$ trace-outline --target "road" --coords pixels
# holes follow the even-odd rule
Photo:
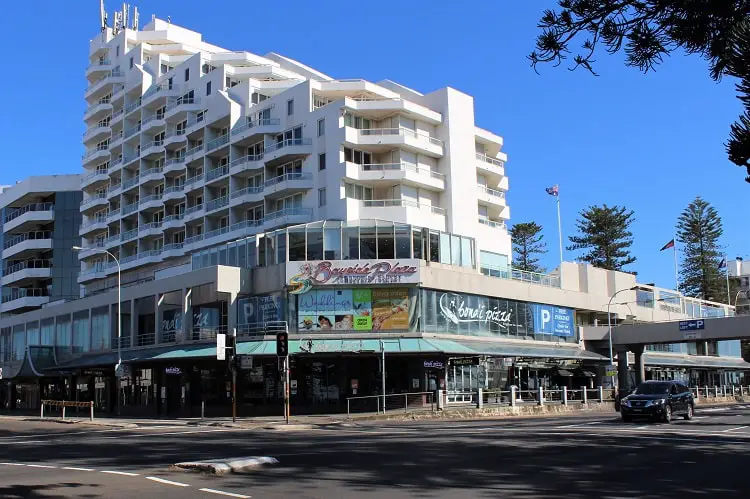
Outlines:
[[[747,497],[747,479],[742,471],[750,466],[750,404],[698,410],[694,421],[676,421],[671,424],[621,423],[616,414],[449,422],[440,421],[376,422],[330,425],[295,431],[261,430],[188,426],[175,423],[151,424],[129,430],[0,419],[0,498],[136,498],[185,499],[201,497],[276,498],[430,498],[503,497],[527,499],[558,498],[678,498],[699,493],[707,497]],[[170,470],[169,466],[179,461],[268,455],[279,459],[278,466],[220,477]]]

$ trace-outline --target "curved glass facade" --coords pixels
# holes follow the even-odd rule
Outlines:
[[[334,260],[403,259],[411,258],[476,269],[476,247],[474,239],[411,225],[388,221],[363,219],[355,221],[342,221],[328,220],[290,227],[263,234],[259,234],[197,252],[192,255],[192,269],[197,269],[217,265],[248,267],[267,266],[296,261]]]

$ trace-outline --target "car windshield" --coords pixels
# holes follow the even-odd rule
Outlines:
[[[634,393],[642,395],[658,395],[665,394],[669,393],[670,385],[669,383],[645,383],[640,385],[635,389]]]

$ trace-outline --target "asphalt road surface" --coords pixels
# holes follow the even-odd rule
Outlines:
[[[621,423],[617,414],[562,417],[445,422],[376,422],[331,425],[297,431],[251,430],[151,423],[131,430],[0,419],[0,498],[132,498],[186,499],[199,497],[276,498],[467,498],[620,498],[747,497],[748,481],[745,470],[750,469],[750,404],[698,410],[694,421],[675,421],[671,424]],[[278,458],[278,466],[220,477],[170,470],[170,465],[181,461],[241,457],[270,456]]]

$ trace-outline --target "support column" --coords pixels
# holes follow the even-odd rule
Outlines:
[[[138,320],[137,300],[133,299],[130,303],[130,343],[132,348],[138,345],[138,338],[137,340],[138,332]]]
[[[154,312],[155,318],[154,331],[155,337],[154,341],[154,345],[158,345],[161,341],[162,312],[161,303],[163,299],[163,294],[157,293],[154,297]]]
[[[630,383],[628,363],[627,361],[628,353],[625,349],[624,351],[617,351],[618,386],[619,392],[623,396],[630,391]]]
[[[228,302],[227,325],[227,329],[226,334],[233,336],[235,335],[237,326],[238,307],[237,304],[238,292],[231,292],[227,293],[229,302]]]
[[[183,341],[187,341],[191,339],[192,321],[192,311],[191,298],[192,288],[183,288],[182,303],[182,317],[181,326],[183,337]]]
[[[634,366],[636,381],[636,385],[643,383],[645,380],[645,364],[643,356],[644,348],[642,345],[633,347],[633,350],[635,358]]]

